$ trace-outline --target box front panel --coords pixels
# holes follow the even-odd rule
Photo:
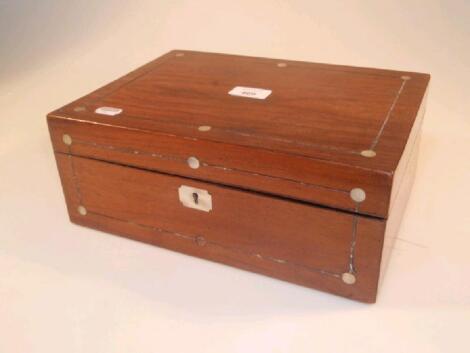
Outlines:
[[[85,123],[78,120],[49,117],[49,125],[54,151],[90,158],[98,159],[136,167],[198,179],[206,181],[248,189],[364,214],[382,217],[386,215],[392,180],[389,175],[373,173],[369,170],[342,165],[330,164],[323,160],[317,160],[260,149],[252,149],[242,146],[216,143],[200,139],[189,139],[177,136],[123,128],[106,125]],[[362,188],[367,196],[362,202],[356,202],[351,198],[350,191],[355,188]],[[197,158],[199,162],[197,168],[190,167],[187,160],[191,157]],[[64,143],[63,138],[68,135],[71,140],[70,144]]]
[[[318,207],[260,194],[179,177],[64,154],[55,153],[60,172],[71,220],[76,223],[106,231],[192,255],[204,258],[359,300],[369,302],[375,301],[383,240],[384,221]]]

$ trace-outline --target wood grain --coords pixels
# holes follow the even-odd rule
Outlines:
[[[177,50],[172,51],[113,82],[49,114],[48,124],[70,218],[75,223],[218,262],[365,302],[375,302],[380,274],[384,272],[406,205],[414,177],[429,76],[425,74]],[[213,209],[208,213],[184,207],[179,200],[178,189],[182,184],[209,191],[213,201]],[[230,96],[228,92],[237,85],[273,90],[265,100]],[[115,116],[99,115],[94,110],[104,106],[120,108],[123,112]],[[356,188],[362,188],[366,196],[362,202],[353,201],[349,193]],[[348,285],[341,279],[344,273],[354,274],[357,282]],[[188,163],[188,157],[196,157],[200,167],[192,168]],[[365,149],[372,157],[364,157]]]

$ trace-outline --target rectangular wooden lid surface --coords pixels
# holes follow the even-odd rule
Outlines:
[[[212,152],[219,168],[226,168],[224,176],[213,175],[162,167],[163,171],[223,183],[227,178],[227,184],[284,196],[324,205],[383,217],[387,215],[394,173],[401,159],[424,99],[429,79],[427,74],[361,68],[178,50],[167,54],[112,83],[48,115],[54,142],[54,120],[65,132],[64,123],[80,123],[92,133],[93,129],[114,127],[121,131],[153,133],[155,139],[179,138],[175,144],[188,143],[187,157],[194,155],[204,162]],[[265,99],[255,99],[228,94],[233,89],[240,86],[272,91]],[[368,198],[361,206],[351,201],[349,191],[359,187],[367,192]],[[112,116],[95,113],[99,107],[111,107],[122,109],[122,113]],[[146,164],[110,156],[109,160],[142,167]],[[246,174],[237,180],[226,172],[231,170],[236,173],[257,175],[258,181],[252,180]],[[299,185],[275,184],[270,178],[281,178]],[[306,190],[310,184],[326,190],[310,191],[302,190],[302,184]],[[68,152],[59,143],[53,143],[57,152]],[[127,147],[133,149],[136,138],[130,138]],[[94,153],[89,150],[77,150],[76,154]],[[158,155],[162,151],[147,151]],[[161,169],[150,164],[149,169]],[[339,197],[338,191],[348,194]],[[283,188],[276,193],[276,187]]]

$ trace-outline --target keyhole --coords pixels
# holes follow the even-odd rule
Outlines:
[[[192,194],[193,199],[195,204],[198,204],[198,194],[194,192]]]

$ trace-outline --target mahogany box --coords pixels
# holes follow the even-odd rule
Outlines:
[[[390,246],[384,247],[384,240],[395,238],[413,180],[427,88],[430,76],[426,74],[176,50],[168,53],[109,84],[48,114],[48,126],[71,222],[188,254],[365,302],[375,302],[379,282]]]

